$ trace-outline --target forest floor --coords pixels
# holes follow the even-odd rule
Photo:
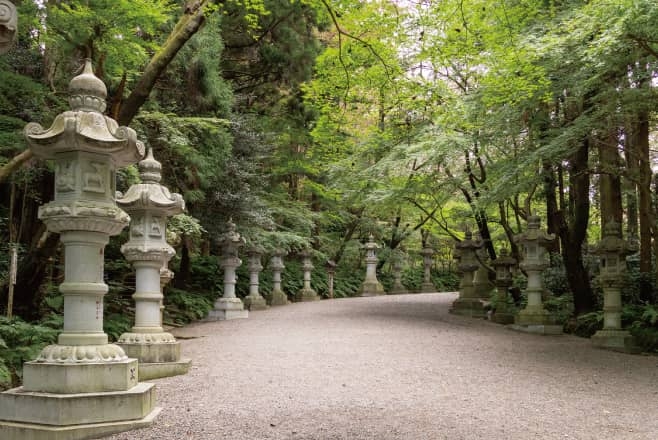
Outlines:
[[[188,375],[157,380],[157,404],[164,409],[150,428],[111,436],[115,440],[151,439],[240,440],[283,439],[300,440],[359,439],[388,440],[399,439],[428,440],[625,439],[658,440],[658,357],[617,353],[593,348],[589,340],[567,335],[543,336],[516,332],[485,320],[449,315],[448,310],[456,294],[439,293],[328,300],[311,303],[299,303],[249,313],[249,319],[195,324],[174,331],[181,341],[183,355],[194,360]]]

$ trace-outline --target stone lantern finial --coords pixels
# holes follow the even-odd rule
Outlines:
[[[146,157],[141,161],[139,162],[138,166],[140,173],[140,177],[143,183],[157,183],[161,181],[161,174],[162,166],[160,162],[154,159],[152,151],[152,148],[148,148]]]
[[[69,84],[69,103],[73,111],[91,111],[103,113],[106,108],[107,89],[103,81],[94,74],[91,60],[86,58],[82,73],[73,78]]]

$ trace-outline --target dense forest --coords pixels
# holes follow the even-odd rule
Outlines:
[[[502,247],[519,259],[519,248],[513,237],[524,230],[528,215],[538,214],[547,230],[558,237],[543,281],[555,295],[546,302],[559,313],[566,329],[588,337],[602,325],[602,296],[597,280],[597,260],[589,250],[600,238],[603,221],[616,220],[639,251],[629,258],[623,297],[623,320],[646,350],[658,350],[657,238],[658,226],[655,162],[658,56],[658,3],[648,0],[585,1],[531,0],[356,1],[302,0],[73,0],[68,2],[19,0],[19,35],[12,49],[0,58],[0,309],[15,316],[0,319],[0,380],[17,382],[20,363],[53,338],[61,324],[62,299],[56,287],[63,280],[61,245],[37,218],[37,207],[52,198],[53,166],[31,156],[21,133],[28,121],[48,126],[57,114],[67,109],[67,85],[88,57],[109,91],[107,115],[135,129],[163,166],[163,184],[184,196],[188,210],[169,221],[169,240],[178,253],[170,265],[176,276],[165,292],[165,323],[179,325],[204,316],[223,287],[217,264],[217,240],[230,217],[249,245],[259,246],[267,256],[276,248],[288,252],[283,287],[291,293],[302,286],[299,251],[313,249],[316,268],[312,285],[325,296],[328,284],[322,266],[329,259],[337,264],[335,296],[353,296],[364,276],[363,244],[371,233],[380,245],[378,274],[386,287],[392,283],[391,260],[404,259],[404,283],[413,290],[422,283],[421,248],[435,248],[433,279],[438,289],[455,290],[457,277],[451,251],[467,229],[478,232],[492,261]],[[134,274],[119,250],[126,233],[113,238],[106,251],[106,331],[114,338],[130,327]],[[12,310],[8,311],[10,249],[18,248],[18,270]],[[121,191],[139,180],[135,166],[121,169],[116,187]],[[248,278],[245,263],[238,271],[238,293],[246,295]],[[263,291],[271,287],[267,270],[260,277]],[[524,275],[518,271],[515,282],[522,287]]]

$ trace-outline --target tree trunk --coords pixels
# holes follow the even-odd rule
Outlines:
[[[558,184],[552,165],[548,161],[544,161],[542,167],[543,171],[542,171],[544,194],[546,200],[547,218],[547,232],[553,234],[559,235],[560,221],[560,211],[558,207],[558,201],[556,195],[556,191]],[[560,253],[560,240],[556,240],[547,250],[551,253]]]
[[[618,142],[616,131],[611,129],[606,138],[601,139],[597,142],[599,157],[599,166],[600,170],[599,181],[601,224],[602,229],[607,222],[614,221],[621,225],[623,220],[622,198],[620,172],[620,159],[617,146]]]
[[[182,240],[181,253],[179,268],[174,278],[174,286],[179,289],[183,289],[186,288],[189,282],[191,273],[191,265],[190,254],[188,245],[190,240],[184,236]]]

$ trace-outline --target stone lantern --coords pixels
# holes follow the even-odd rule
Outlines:
[[[103,114],[107,92],[104,83],[93,74],[91,62],[86,60],[83,72],[71,81],[69,87],[69,103],[72,109],[58,115],[48,130],[33,122],[25,127],[26,142],[36,157],[55,161],[54,200],[40,207],[39,217],[51,232],[59,233],[65,256],[65,278],[59,289],[64,298],[64,324],[57,343],[44,348],[35,361],[24,363],[23,386],[0,394],[0,439],[89,438],[149,425],[160,409],[153,406],[155,399],[154,383],[138,383],[137,360],[128,357],[120,346],[108,343],[108,337],[103,330],[103,298],[109,288],[104,282],[104,250],[110,236],[118,234],[129,222],[129,216],[115,204],[115,169],[137,162],[144,156],[144,147],[130,128],[120,126],[112,119]]]
[[[311,273],[314,268],[311,260],[312,254],[310,250],[306,249],[299,254],[303,260],[303,264],[302,266],[304,274],[303,275],[303,288],[298,291],[294,299],[298,302],[312,301],[319,300],[320,298],[315,290],[311,286]]]
[[[464,240],[455,244],[455,257],[458,261],[457,268],[462,274],[459,289],[459,296],[453,303],[449,313],[467,316],[478,317],[485,317],[484,304],[481,298],[478,297],[474,289],[473,280],[474,273],[480,265],[476,256],[476,251],[480,248],[482,243],[473,240],[471,231],[466,231]]]
[[[259,274],[263,269],[261,263],[262,249],[255,247],[251,247],[248,251],[249,257],[248,268],[250,276],[249,294],[244,301],[245,306],[250,310],[263,310],[268,308],[265,298],[259,293]]]
[[[328,297],[333,300],[334,297],[334,278],[336,270],[336,263],[332,260],[328,260],[325,264],[325,268],[327,273],[328,281]]]
[[[206,319],[211,321],[236,319],[248,317],[248,311],[244,309],[244,305],[241,299],[236,296],[235,289],[237,279],[236,272],[236,268],[242,264],[242,260],[238,256],[238,250],[245,244],[245,240],[236,230],[236,226],[230,219],[227,224],[227,232],[222,235],[218,241],[221,251],[220,267],[224,270],[223,296],[216,301],[213,308]]]
[[[479,232],[475,234],[477,238],[476,241],[482,246],[476,251],[477,259],[480,264],[474,275],[473,282],[475,293],[475,295],[485,301],[489,301],[490,297],[493,292],[494,286],[489,280],[489,270],[486,265],[489,259],[488,253],[485,247],[485,241],[481,239]]]
[[[420,252],[423,258],[423,266],[424,272],[423,277],[423,281],[421,285],[421,292],[428,293],[436,292],[436,288],[433,284],[431,280],[431,269],[433,261],[434,250],[428,246],[423,248]]]
[[[535,333],[546,334],[562,334],[562,326],[555,324],[555,319],[544,308],[542,302],[543,286],[540,273],[550,265],[546,247],[555,241],[555,235],[540,230],[540,217],[531,214],[528,219],[526,232],[518,234],[514,240],[522,246],[523,259],[520,267],[527,273],[527,287],[525,291],[527,296],[527,306],[516,315],[514,329]]]
[[[281,249],[277,249],[273,253],[271,257],[269,266],[272,271],[273,287],[272,291],[269,296],[269,302],[271,306],[285,305],[289,303],[286,293],[282,290],[281,279],[281,274],[285,267],[283,263],[283,256],[287,255],[287,253]]]
[[[0,0],[0,54],[6,53],[11,47],[16,38],[17,32],[17,21],[18,15],[14,4],[8,0]]]
[[[147,157],[139,163],[141,183],[132,185],[124,195],[117,193],[117,204],[131,216],[129,240],[122,246],[121,250],[127,260],[132,264],[136,271],[135,308],[135,324],[130,332],[125,333],[120,336],[118,343],[128,355],[139,360],[139,372],[142,379],[150,379],[188,373],[190,359],[180,359],[180,343],[162,327],[162,306],[161,271],[175,254],[174,250],[166,241],[166,225],[168,217],[181,213],[186,208],[181,194],[172,193],[164,186],[160,184],[161,176],[161,164],[153,158],[150,148]]]
[[[363,283],[359,290],[359,296],[376,296],[385,294],[384,288],[377,278],[376,272],[376,268],[378,261],[376,254],[376,250],[380,247],[374,242],[374,237],[370,233],[368,242],[363,246],[366,252],[365,260],[366,264],[366,275]]]
[[[630,333],[622,328],[621,320],[622,304],[620,290],[624,273],[626,269],[626,257],[636,251],[635,247],[624,241],[621,237],[621,225],[613,220],[606,223],[603,230],[603,238],[594,248],[592,253],[600,257],[600,271],[599,280],[604,294],[604,322],[603,329],[596,332],[591,338],[593,345],[597,347],[632,353],[639,352]]]
[[[510,256],[508,249],[502,248],[499,253],[498,257],[491,263],[496,272],[496,294],[497,298],[496,309],[492,316],[491,320],[497,323],[504,324],[512,324],[514,321],[514,307],[510,304],[511,298],[508,290],[512,284],[512,268],[517,264],[517,260]]]
[[[406,294],[410,292],[408,290],[402,283],[403,256],[401,252],[394,252],[392,259],[392,269],[394,280],[393,284],[390,291],[387,293],[392,294]]]

